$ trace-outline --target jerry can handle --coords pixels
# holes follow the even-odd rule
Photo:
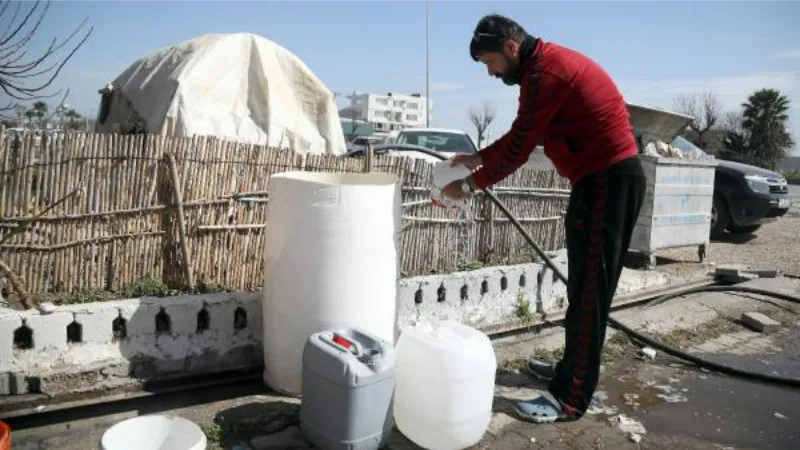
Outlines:
[[[362,346],[357,342],[346,337],[338,333],[334,332],[330,338],[330,340],[326,339],[330,344],[338,349],[343,351],[352,353],[357,356],[361,355],[363,352]]]

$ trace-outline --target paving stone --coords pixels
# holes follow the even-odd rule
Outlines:
[[[729,264],[725,265],[721,265],[716,268],[715,273],[717,275],[738,275],[743,272],[748,270],[748,266],[743,264]]]
[[[767,269],[765,270],[748,270],[747,272],[757,275],[758,275],[759,278],[775,278],[782,274],[780,271],[776,270]]]
[[[744,325],[758,332],[770,333],[778,330],[782,327],[780,323],[762,313],[754,312],[743,313],[741,319]]]
[[[740,283],[754,280],[760,278],[759,274],[749,270],[743,265],[729,265],[727,266],[721,266],[716,269],[715,276],[718,281],[723,281],[731,283]],[[767,275],[771,275],[768,272]]]

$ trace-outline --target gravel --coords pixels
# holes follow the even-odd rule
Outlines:
[[[718,265],[729,264],[743,264],[752,269],[774,269],[790,275],[800,276],[800,203],[794,203],[792,208],[785,216],[763,226],[752,234],[729,234],[719,241],[714,240],[707,250],[705,262]],[[688,271],[699,266],[696,246],[676,249],[658,251],[658,270],[670,273],[680,273]]]

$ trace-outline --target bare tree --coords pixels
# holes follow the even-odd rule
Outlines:
[[[478,148],[482,148],[482,143],[485,137],[486,131],[495,118],[496,116],[496,111],[490,102],[486,101],[480,110],[474,107],[470,109],[469,116],[470,120],[476,129],[478,142],[477,143]]]
[[[5,25],[6,30],[0,34],[0,89],[8,99],[6,104],[0,104],[0,111],[13,109],[21,102],[29,102],[57,96],[61,91],[46,93],[48,88],[59,74],[65,65],[86,41],[93,31],[91,26],[79,39],[73,40],[82,32],[88,21],[87,17],[64,41],[54,37],[47,49],[37,56],[29,55],[31,41],[41,30],[41,26],[50,6],[49,0],[43,5],[38,0],[26,11],[21,11],[23,5],[29,2],[16,2],[16,8],[10,8],[11,1],[3,0],[0,4],[0,23]],[[62,57],[58,53],[70,43],[71,49]]]
[[[743,116],[741,111],[729,111],[725,114],[721,123],[721,127],[724,131],[729,132],[744,134],[743,120],[744,120]]]
[[[703,148],[707,147],[708,143],[704,138],[707,132],[716,126],[722,114],[722,108],[720,103],[714,94],[710,90],[702,93],[689,95],[682,95],[675,99],[675,109],[679,112],[693,117],[695,119],[688,125],[696,136],[696,140],[695,144]]]

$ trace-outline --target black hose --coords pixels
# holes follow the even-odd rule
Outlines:
[[[770,383],[795,387],[800,386],[800,378],[792,378],[766,374],[739,369],[707,360],[668,346],[632,329],[609,316],[608,321],[611,326],[643,344],[682,360],[693,363],[699,367],[717,371],[725,374],[747,378]],[[647,306],[657,305],[673,298],[701,292],[745,292],[769,296],[796,303],[800,303],[800,297],[754,288],[738,286],[705,286],[659,297],[647,304]],[[545,253],[503,203],[488,189],[481,189],[511,222],[527,242],[566,286],[567,278],[558,267]],[[404,151],[415,151],[426,154],[442,160],[448,159],[437,152],[426,148],[413,145],[401,144],[385,144],[374,147],[376,151],[392,148]]]
[[[647,307],[655,306],[673,298],[684,296],[688,293],[699,292],[741,292],[769,296],[795,303],[800,303],[800,298],[791,295],[785,294],[779,292],[744,286],[737,286],[707,286],[701,287],[687,291],[664,295],[652,300],[645,305]]]

